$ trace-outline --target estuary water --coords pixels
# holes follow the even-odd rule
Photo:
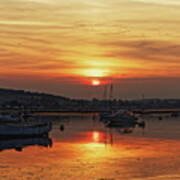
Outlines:
[[[7,147],[1,149],[0,156],[0,180],[180,180],[180,118],[178,117],[174,118],[167,116],[160,120],[156,117],[143,116],[143,120],[147,123],[145,128],[138,127],[127,129],[120,129],[118,128],[108,129],[95,116],[89,115],[88,116],[53,118],[53,129],[48,137],[40,138],[20,139],[12,140],[14,139],[0,140],[1,147]],[[24,144],[24,147],[20,146],[20,144]]]

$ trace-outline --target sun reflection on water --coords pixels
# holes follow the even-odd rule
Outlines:
[[[93,131],[95,132],[92,132],[92,135],[93,141],[97,143],[104,139],[105,135],[104,133],[101,133],[97,131]]]

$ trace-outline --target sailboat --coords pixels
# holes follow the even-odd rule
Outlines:
[[[109,98],[107,106],[109,107],[107,107],[109,110],[109,112],[106,112],[100,113],[100,120],[103,121],[107,118],[111,118],[112,114],[113,114],[111,110],[111,107],[110,102],[113,98],[113,84],[111,83],[110,85]],[[103,97],[106,101],[108,98],[108,85],[105,85],[104,90],[104,97]]]
[[[105,118],[104,121],[107,126],[115,126],[128,127],[132,127],[136,125],[138,120],[139,119],[130,112],[121,110],[117,112],[108,117]]]
[[[106,126],[112,127],[111,126],[128,127],[134,127],[137,123],[138,118],[131,112],[126,110],[118,110],[120,111],[113,112],[109,112],[100,114],[100,120],[106,124]],[[110,100],[112,100],[113,94],[113,86],[111,83],[110,88],[110,97],[109,95]]]

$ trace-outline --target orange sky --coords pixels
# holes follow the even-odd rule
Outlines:
[[[118,89],[114,97],[129,98],[138,98],[140,93],[144,93],[149,97],[180,97],[180,86],[178,86],[180,75],[180,39],[179,35],[180,25],[180,4],[179,0],[113,0],[109,1],[105,0],[71,0],[67,1],[57,0],[1,0],[0,13],[0,86],[2,87],[26,89],[38,91],[42,91],[59,94],[71,97],[78,97],[89,98],[96,96],[100,96],[102,88],[98,90],[99,95],[95,93],[98,87],[87,87],[85,82],[95,78],[106,82],[110,80],[114,81]],[[169,88],[173,86],[177,86],[175,90]],[[71,88],[75,88],[74,92],[70,91]],[[159,87],[155,91],[152,87]],[[83,90],[84,94],[80,93]]]

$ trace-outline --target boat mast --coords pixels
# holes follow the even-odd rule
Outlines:
[[[109,99],[110,101],[113,100],[113,84],[111,82],[110,86],[110,90]]]
[[[113,101],[112,103],[113,97],[113,84],[111,82],[110,86],[109,99],[109,108],[112,112],[112,105]]]
[[[107,85],[104,86],[104,90],[103,99],[106,100],[107,100],[108,87]]]

